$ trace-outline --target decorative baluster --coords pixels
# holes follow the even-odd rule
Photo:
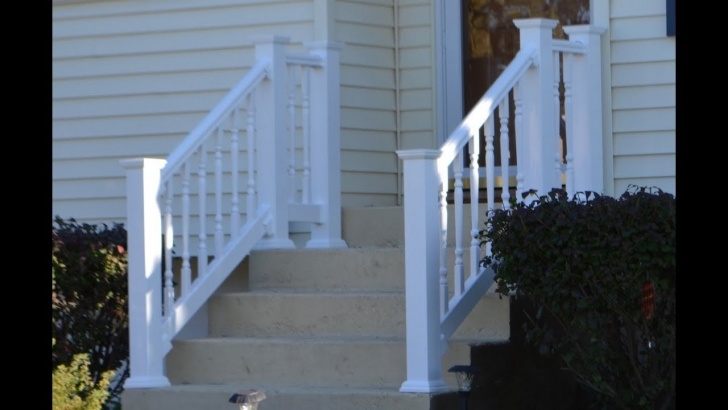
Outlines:
[[[485,139],[485,157],[486,179],[486,194],[488,217],[495,208],[495,187],[496,183],[495,178],[495,159],[494,138],[495,134],[494,119],[492,115],[489,115],[486,120],[483,127]],[[490,255],[490,243],[487,243],[485,251],[486,255]],[[474,244],[478,244],[478,253],[480,249],[476,237],[473,240]],[[479,264],[480,259],[478,254],[477,264]],[[478,233],[476,225],[476,235]],[[477,265],[475,269],[477,270]]]
[[[463,253],[462,239],[463,235],[463,215],[464,211],[463,200],[463,163],[462,150],[457,156],[453,164],[454,174],[454,195],[455,227],[455,245],[454,282],[455,297],[459,297],[463,294],[464,286]]]
[[[566,150],[566,155],[565,159],[566,165],[566,190],[569,195],[573,195],[576,193],[575,184],[574,157],[575,150],[573,146],[575,138],[572,133],[573,128],[573,124],[572,87],[573,78],[572,74],[573,54],[567,53],[564,60],[564,81],[565,95],[564,99],[565,113],[565,128]]]
[[[239,112],[239,108],[236,108],[233,113],[233,125],[231,131],[231,146],[230,150],[231,160],[231,181],[232,185],[231,212],[230,216],[231,224],[231,239],[237,238],[239,234],[240,219],[239,198],[238,186],[239,180]]]
[[[470,272],[469,277],[473,277],[478,273],[479,255],[479,243],[478,236],[479,232],[478,228],[479,214],[479,164],[478,166],[480,147],[480,141],[479,132],[471,137],[469,145],[470,163],[470,192],[471,214],[471,235],[470,258]]]
[[[440,253],[439,257],[440,263],[439,275],[440,293],[440,316],[443,317],[448,311],[448,307],[449,293],[447,277],[447,266],[446,262],[447,256],[447,224],[448,220],[447,213],[447,199],[448,183],[447,172],[440,171],[440,188],[441,189],[439,201],[441,229],[440,240]]]
[[[495,132],[493,116],[491,114],[487,119],[484,125],[485,145],[486,190],[487,208],[489,211],[495,209],[495,166],[494,143],[494,138]]]
[[[560,117],[561,110],[559,86],[561,81],[560,76],[560,57],[561,53],[555,51],[553,59],[553,94],[554,104],[553,111],[556,117],[556,121],[554,123],[554,132],[555,144],[554,163],[555,181],[562,181],[562,170],[563,148],[560,133]]]
[[[222,253],[224,237],[223,230],[222,201],[222,153],[223,131],[222,126],[218,127],[217,142],[214,155],[215,163],[215,203],[216,207],[215,224],[215,256],[219,257]]]
[[[519,162],[525,162],[523,151],[523,102],[521,94],[521,83],[519,80],[514,86],[513,91],[513,95],[515,107],[515,113],[516,147],[516,155]],[[523,166],[517,166],[516,177],[516,198],[521,198],[524,188],[524,180],[525,176],[523,170]],[[510,199],[510,195],[503,197],[503,208],[506,209],[510,208],[510,203],[506,199]]]
[[[198,236],[199,240],[198,247],[198,269],[197,278],[203,277],[206,273],[206,270],[208,258],[206,228],[206,201],[207,197],[206,180],[207,173],[206,152],[205,142],[203,142],[198,151],[198,180],[199,186],[198,197],[199,209],[198,213],[199,231]]]
[[[509,113],[509,95],[507,95],[498,107],[498,111],[500,123],[500,143],[502,186],[502,192],[501,199],[505,208],[510,198],[509,187],[510,182],[509,179],[509,160],[510,156],[509,147],[509,129],[508,125]],[[520,159],[522,157],[516,157]]]
[[[247,215],[254,216],[257,211],[257,196],[255,174],[256,142],[257,134],[255,124],[256,109],[255,98],[253,94],[250,94],[247,99],[247,143],[248,169],[247,206]]]
[[[182,256],[181,279],[181,286],[180,295],[185,296],[190,288],[191,282],[191,272],[190,255],[189,242],[190,234],[189,230],[190,220],[190,172],[189,168],[190,164],[189,161],[183,166],[182,193]]]
[[[302,113],[303,135],[303,163],[302,186],[302,203],[309,204],[311,200],[310,177],[311,173],[310,154],[310,87],[310,67],[302,67],[301,91],[302,99]]]
[[[172,179],[163,185],[164,190],[163,194],[165,199],[164,222],[164,253],[165,257],[164,286],[163,298],[164,300],[164,310],[163,315],[167,317],[172,317],[175,295],[173,280],[172,251],[173,247],[174,235],[172,224],[172,211],[173,189]]]
[[[296,66],[289,66],[288,71],[289,79],[288,83],[289,91],[288,101],[289,117],[289,159],[288,172],[290,180],[290,184],[289,203],[295,203],[296,193],[296,174],[295,161],[296,141],[295,134],[296,130],[295,109],[295,92],[297,85],[295,72]]]

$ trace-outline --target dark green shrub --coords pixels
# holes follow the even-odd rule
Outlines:
[[[103,383],[103,375],[110,370],[119,372],[109,387],[108,405],[117,400],[123,389],[123,382],[128,376],[127,362],[129,357],[128,320],[127,246],[125,229],[120,223],[111,227],[77,223],[74,219],[64,220],[56,216],[52,229],[52,334],[55,341],[52,350],[52,367],[55,371],[60,365],[71,366],[77,354],[88,354],[88,370],[95,387]]]
[[[537,312],[523,324],[527,342],[536,345],[542,354],[560,357],[564,366],[592,393],[594,408],[617,409],[667,409],[675,406],[676,346],[675,324],[676,270],[676,216],[675,197],[656,188],[648,189],[631,186],[621,197],[616,198],[583,192],[569,199],[564,191],[554,190],[528,204],[513,202],[510,210],[497,210],[490,214],[487,222],[491,228],[480,232],[481,244],[491,243],[493,257],[482,260],[484,265],[494,267],[499,293],[526,297],[533,302]]]

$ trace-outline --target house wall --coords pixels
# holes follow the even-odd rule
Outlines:
[[[342,137],[342,205],[347,206],[382,206],[399,205],[401,198],[401,163],[394,151],[401,149],[420,148],[436,148],[435,136],[434,87],[434,8],[432,0],[336,0],[336,38],[346,44],[342,52],[342,110],[341,115]]]
[[[142,1],[117,1],[55,2],[52,14],[53,79],[52,102],[53,159],[52,212],[64,218],[74,217],[89,223],[124,222],[126,218],[124,169],[119,164],[120,159],[142,156],[164,158],[245,73],[253,61],[253,49],[247,40],[251,35],[265,33],[289,36],[298,48],[301,42],[313,40],[314,14],[311,0],[146,0]]]
[[[666,15],[665,0],[648,0],[636,2],[632,0],[610,0],[611,75],[612,89],[611,95],[613,143],[614,195],[621,195],[630,184],[641,186],[656,186],[667,192],[675,193],[676,182],[675,60],[676,56],[675,37],[666,37]]]
[[[398,159],[396,155],[398,127],[396,108],[397,94],[395,39],[395,9],[393,0],[337,0],[335,6],[335,38],[345,44],[341,54],[341,130],[342,206],[381,206],[396,205],[398,186]]]
[[[94,223],[125,221],[125,177],[119,159],[142,156],[164,158],[207,113],[252,64],[254,51],[247,39],[251,34],[270,33],[288,36],[300,50],[304,41],[328,38],[345,43],[341,56],[342,194],[343,206],[397,205],[400,164],[394,150],[422,138],[431,138],[431,106],[429,0],[400,0],[402,12],[397,15],[396,0],[280,0],[90,1],[56,0],[53,9],[53,214]],[[402,20],[402,47],[396,48],[396,19]],[[404,110],[396,112],[398,98]]]
[[[346,44],[341,54],[342,206],[379,206],[398,205],[401,192],[401,164],[394,152],[399,149],[436,148],[435,75],[435,0],[199,0],[89,1],[55,0],[52,14],[53,76],[53,164],[53,214],[92,223],[125,221],[125,177],[118,160],[136,156],[164,158],[247,70],[253,61],[253,50],[247,39],[253,34],[268,33],[290,36],[295,47],[324,35]],[[615,194],[620,194],[630,184],[658,186],[666,191],[675,192],[675,38],[665,36],[665,0],[610,0],[608,10],[611,91],[609,106],[607,166]]]

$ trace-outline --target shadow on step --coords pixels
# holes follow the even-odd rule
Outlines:
[[[557,360],[540,355],[535,347],[525,344],[525,333],[521,326],[525,320],[524,310],[534,312],[531,304],[523,298],[511,298],[510,338],[508,343],[471,346],[471,364],[479,368],[481,372],[475,378],[473,382],[474,386],[468,399],[467,410],[582,410],[588,407],[584,390],[569,373],[560,369]],[[441,410],[461,410],[456,393],[449,393],[433,398],[432,409]]]

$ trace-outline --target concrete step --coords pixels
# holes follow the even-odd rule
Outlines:
[[[251,254],[248,269],[248,286],[250,290],[271,289],[345,290],[354,291],[402,291],[404,287],[404,256],[403,249],[393,248],[346,248],[348,249],[321,250],[296,249],[255,251]]]
[[[254,290],[277,289],[328,291],[403,291],[405,287],[405,256],[403,248],[348,248],[329,250],[315,249],[311,250],[301,249],[267,250],[251,252],[246,271],[245,287],[237,290]],[[452,291],[453,269],[455,261],[455,248],[449,247],[447,251],[447,261],[449,285]],[[470,257],[471,251],[470,247],[463,244],[463,269],[467,277],[471,264]],[[478,248],[477,262],[481,259],[482,249]],[[231,286],[225,286],[226,291],[236,289]],[[236,279],[230,278],[228,282]]]
[[[252,389],[264,392],[267,396],[259,405],[260,410],[410,410],[454,409],[456,404],[454,394],[441,394],[433,396],[426,394],[400,393],[396,388],[376,388],[342,387],[333,388],[317,387],[290,387],[274,385],[268,386],[257,384],[247,385],[236,384],[182,385],[153,389],[136,389],[126,392],[124,398],[124,408],[132,408],[136,410],[170,410],[193,409],[216,410],[237,410],[239,405],[228,403],[229,398],[236,392]]]
[[[229,384],[316,387],[341,387],[398,388],[406,378],[406,357],[405,342],[403,338],[229,338],[212,337],[203,339],[175,340],[172,351],[167,355],[167,376],[172,384]],[[443,358],[443,378],[450,386],[457,387],[455,377],[446,371],[454,364],[468,364],[470,359],[470,347],[467,343],[449,342],[447,351]]]
[[[405,296],[403,292],[297,292],[287,291],[258,291],[218,294],[211,299],[208,305],[210,335],[216,337],[282,337],[291,336],[308,338],[313,337],[405,337]],[[508,312],[508,300],[490,293],[482,299],[454,335],[454,340],[475,343],[495,342],[507,340],[509,333]]]
[[[166,358],[166,373],[172,387],[128,390],[123,394],[123,409],[128,410],[228,410],[240,407],[227,401],[233,393],[250,388],[264,391],[268,397],[261,403],[261,410],[309,409],[314,410],[432,410],[457,408],[457,395],[398,393],[402,382],[406,380],[404,228],[402,207],[374,207],[370,208],[345,208],[342,212],[342,236],[349,248],[329,250],[314,249],[260,250],[252,252],[230,276],[204,308],[196,331],[173,341],[173,348]],[[441,368],[444,380],[454,392],[457,386],[454,375],[446,371],[455,364],[470,364],[471,345],[506,342],[509,337],[509,301],[491,292],[482,298],[448,344]],[[467,208],[464,220],[463,262],[466,273],[470,264],[469,212]],[[454,260],[454,235],[451,230],[448,239],[448,267]],[[305,244],[305,234],[297,238],[296,245]],[[448,277],[451,293],[453,272],[451,268]],[[455,217],[450,205],[448,215],[451,220]],[[485,215],[485,207],[480,206],[480,215]],[[434,404],[448,399],[450,404]]]
[[[349,247],[395,247],[404,248],[404,208],[400,206],[390,207],[361,207],[343,208],[342,213],[342,237]],[[455,218],[454,205],[450,204],[447,206],[448,224],[448,245],[453,246],[455,242],[454,224]],[[471,204],[463,204],[463,235],[469,238],[472,227]],[[486,204],[480,203],[478,207],[477,215],[479,220],[476,229],[483,229],[488,209]],[[497,209],[501,207],[500,203],[496,205]]]

